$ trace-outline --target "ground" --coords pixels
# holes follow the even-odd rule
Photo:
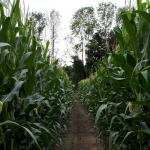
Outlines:
[[[61,137],[64,145],[65,150],[104,150],[104,147],[103,140],[101,139],[98,140],[98,144],[96,146],[96,137],[98,133],[98,132],[96,129],[94,130],[90,133],[88,132],[92,129],[93,125],[93,122],[87,114],[85,114],[83,106],[82,107],[81,102],[77,101],[76,101],[74,105],[75,112],[72,114],[71,119],[72,123],[67,125],[68,131],[69,132]],[[56,150],[63,150],[62,148],[58,149],[57,147]]]

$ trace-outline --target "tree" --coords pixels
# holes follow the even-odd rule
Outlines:
[[[44,13],[38,12],[33,12],[29,14],[29,22],[33,22],[34,26],[34,29],[36,33],[37,33],[40,38],[41,36],[41,34],[46,26],[46,18]]]
[[[107,40],[108,34],[110,31],[111,30],[114,17],[116,7],[113,3],[109,2],[105,2],[104,4],[103,2],[98,4],[97,13],[99,18],[98,23],[99,21],[99,25],[101,29],[102,33],[101,33],[105,39],[106,40],[106,44],[107,44]]]
[[[112,54],[114,49],[115,51],[115,49],[118,44],[118,42],[117,37],[113,31],[112,29],[108,35],[108,40],[107,38],[108,46],[109,50],[110,48],[110,50]]]
[[[77,44],[76,45],[75,40],[73,36],[68,34],[68,35],[64,37],[64,40],[66,43],[67,50],[65,51],[67,55],[69,54],[71,56],[76,55],[74,56],[78,56],[78,54],[79,45],[80,45],[82,44]]]
[[[96,71],[93,65],[96,62],[103,59],[101,58],[106,55],[106,48],[105,41],[101,36],[99,32],[96,32],[93,36],[89,43],[86,47],[88,48],[86,52],[87,56],[86,62],[87,76],[91,75],[90,74],[95,72]]]
[[[84,57],[83,59],[84,48],[85,40],[89,40],[90,39],[90,35],[92,35],[94,31],[95,27],[96,29],[97,22],[95,18],[94,8],[92,7],[86,7],[79,9],[73,16],[72,20],[71,21],[71,27],[70,25],[72,32],[72,34],[76,37],[78,37],[82,46],[82,50],[81,48],[82,54],[82,59],[84,65]]]
[[[78,56],[79,48],[81,49],[81,46],[78,46],[82,44],[76,44],[75,39],[72,35],[68,34],[63,38],[63,39],[66,45],[65,50],[64,48],[63,53],[61,58],[61,62],[65,65],[70,64],[71,66],[70,62],[72,62],[71,59],[72,56]]]
[[[60,30],[61,20],[61,16],[58,11],[57,11],[55,9],[51,10],[52,11],[46,13],[47,15],[47,22],[48,26],[50,33],[49,31],[51,44],[52,52],[52,57],[54,61],[54,53],[56,50],[55,45],[58,41],[59,34]]]
[[[83,79],[85,79],[86,75],[85,70],[83,63],[77,56],[74,56],[72,57],[73,61],[73,72],[72,79],[72,83],[76,85],[77,88],[77,86],[79,81]]]
[[[72,81],[73,73],[73,67],[71,66],[64,66],[63,69],[66,73],[69,78],[70,81]]]

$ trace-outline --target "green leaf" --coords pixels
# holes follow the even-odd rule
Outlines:
[[[50,134],[52,139],[56,141],[57,140],[50,131],[49,129],[42,124],[40,123],[34,123],[36,126],[40,128],[45,130],[46,132]]]
[[[141,83],[144,89],[145,89],[149,94],[150,90],[148,87],[149,82],[148,81],[149,75],[148,70],[144,70],[146,71],[142,71],[140,74],[140,77],[142,81]]]
[[[3,53],[0,53],[0,65],[4,59],[7,55],[8,53],[9,55],[9,51],[6,49],[1,52]]]
[[[50,141],[47,135],[45,134],[47,133],[42,133],[40,136],[42,140],[43,141],[45,146],[48,147],[50,142]]]
[[[138,115],[139,113],[135,111],[133,112],[128,115],[122,113],[118,115],[120,116],[124,119],[129,119],[138,117]]]
[[[128,132],[124,138],[121,144],[120,143],[120,148],[119,146],[118,150],[121,150],[119,149],[123,146],[122,145],[127,137],[132,133],[136,132],[134,131],[130,131],[132,132]]]
[[[3,25],[6,17],[4,13],[4,9],[2,5],[3,4],[0,4],[0,8],[1,14],[0,24],[2,24]]]
[[[111,105],[117,108],[125,108],[126,107],[126,103],[125,102],[122,102],[118,103],[110,103]]]
[[[28,69],[23,69],[20,74],[19,79],[20,81],[21,79],[26,77],[26,73],[30,70]]]
[[[26,53],[22,56],[22,57],[20,61],[20,66],[23,67],[26,65],[25,62],[30,56],[32,53],[33,52],[28,52]]]
[[[107,104],[102,104],[99,108],[96,114],[95,120],[95,124],[96,124],[100,116],[100,114],[102,111],[103,110],[107,107]]]
[[[98,61],[94,63],[94,65],[98,65],[101,64],[105,67],[112,72],[114,72],[114,70],[110,67],[101,61]],[[109,56],[109,58],[110,58],[110,57]],[[110,61],[110,60],[109,59],[109,61]],[[107,61],[107,63],[108,63],[108,62]]]
[[[109,146],[110,150],[111,150],[112,146],[111,147],[112,141],[116,135],[117,137],[119,132],[118,130],[118,132],[112,131],[111,130],[109,137]]]
[[[140,122],[142,130],[143,130],[142,133],[144,130],[145,133],[150,134],[150,130],[146,124],[145,122]]]
[[[116,115],[112,117],[111,122],[109,128],[110,130],[112,126],[112,124],[117,117],[118,119],[118,116]]]
[[[132,75],[132,71],[134,69],[130,66],[125,64],[127,63],[125,63],[126,61],[123,55],[119,54],[120,55],[114,54],[112,56],[115,60],[117,64],[121,66],[121,67],[126,73],[126,75],[130,77]]]
[[[25,29],[22,27],[15,27],[15,37],[17,33],[22,29]]]
[[[5,1],[0,1],[0,5],[1,3],[3,7],[4,6],[7,10],[8,8],[8,7]]]
[[[2,121],[1,125],[9,125],[14,126],[12,125],[17,126],[21,126],[19,124],[13,121],[7,120],[3,122]]]
[[[131,79],[132,79],[135,72],[137,73],[135,74],[137,74],[149,68],[149,66],[145,68],[140,71],[139,70],[140,70],[140,66],[141,64],[149,61],[148,59],[146,60],[141,60],[141,61],[137,63],[132,72],[132,74]],[[138,72],[136,72],[136,71],[138,68]]]
[[[2,39],[5,40],[8,38],[6,37],[9,27],[9,26],[11,19],[10,17],[7,17],[4,22],[3,27],[2,25],[2,30],[0,36],[1,41]]]
[[[25,81],[21,81],[18,83],[16,83],[15,87],[9,94],[5,95],[2,96],[1,100],[3,103],[9,101],[11,101],[16,93],[19,92],[19,91],[21,87],[24,82]]]
[[[0,42],[0,47],[11,46],[10,44],[6,43],[4,43]]]
[[[47,40],[46,47],[43,57],[45,58],[43,59],[46,59],[46,56],[50,42],[48,41]]]
[[[142,54],[141,58],[143,59],[147,59],[148,58],[147,51],[148,53],[149,43],[150,32],[149,27],[147,27],[144,32],[143,41],[143,50],[141,52],[141,56]],[[146,63],[145,62],[145,64],[146,64]]]
[[[142,0],[137,0],[137,2],[138,10],[142,10]]]
[[[127,31],[130,36],[130,41],[132,46],[132,50],[133,50],[137,58],[140,58],[140,52],[139,43],[136,37],[136,30],[134,26],[132,25],[134,24],[131,24],[127,16],[126,12],[122,12],[121,15],[121,16],[123,20],[124,25]]]
[[[41,149],[35,137],[31,131],[27,128],[22,126],[22,128],[24,128],[32,138],[36,144],[39,149],[41,150]]]
[[[1,125],[1,122],[0,125],[0,130],[3,142],[5,150],[6,150],[6,146],[3,133]]]
[[[113,29],[116,35],[119,42],[120,48],[123,49],[124,47],[124,43],[122,33],[119,27],[117,26],[115,27],[113,28],[115,29]]]
[[[126,59],[129,66],[132,66],[133,69],[136,65],[136,62],[134,57],[132,57],[134,56],[128,53]]]
[[[146,70],[150,68],[150,65],[144,68],[144,69],[139,72],[139,73]]]
[[[16,57],[19,64],[20,64],[18,57],[15,51],[10,44],[6,43],[4,43],[0,42],[0,47],[10,46],[12,49]]]
[[[142,11],[138,11],[140,10],[136,11],[135,12],[139,14],[149,23],[150,23],[150,14],[146,12]]]
[[[6,125],[17,126],[21,127],[27,131],[34,141],[40,150],[41,148],[39,146],[35,137],[31,131],[25,127],[21,126],[17,123],[13,121],[7,120],[8,121],[4,121],[4,122],[0,124],[2,125]]]
[[[134,101],[131,103],[139,105],[144,105],[148,107],[149,109],[150,107],[150,103],[146,101]]]
[[[141,73],[143,76],[147,84],[148,82],[148,71],[146,70],[144,71],[141,72]]]

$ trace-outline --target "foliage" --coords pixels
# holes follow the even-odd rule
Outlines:
[[[150,5],[150,1],[146,1],[148,2],[143,4],[141,0],[137,0],[138,9],[131,11],[124,11],[120,13],[120,17],[121,17],[123,21],[123,25],[122,30],[117,26],[113,29],[118,39],[120,48],[114,53],[110,53],[108,58],[105,56],[102,61],[95,63],[95,65],[100,65],[95,76],[84,82],[80,82],[78,92],[80,98],[88,113],[90,113],[95,119],[95,127],[99,129],[99,133],[98,137],[102,137],[105,142],[105,147],[107,150],[108,146],[110,150],[138,150],[149,150],[150,146],[149,144],[150,142],[150,97],[150,57],[149,53],[150,45],[150,27],[150,11],[149,7]]]
[[[44,13],[38,12],[31,12],[29,15],[29,22],[34,24],[34,30],[38,35],[40,37],[43,31],[46,26],[47,22],[46,24],[46,18]]]
[[[70,64],[71,61],[71,57],[74,56],[80,56],[78,54],[81,48],[81,44],[76,44],[75,39],[72,35],[68,34],[64,37],[64,41],[66,45],[66,47],[62,56],[63,62],[63,63],[65,66]],[[68,59],[69,57],[70,59]]]
[[[68,76],[70,81],[72,81],[74,71],[73,73],[73,67],[71,66],[64,66],[63,68],[64,70]]]
[[[94,31],[94,30],[97,26],[97,22],[95,18],[94,8],[92,7],[86,7],[79,9],[73,16],[73,17],[71,21],[71,25],[70,27],[72,31],[72,34],[76,36],[74,37],[78,37],[82,45],[82,50],[81,48],[82,54],[82,60],[84,65],[83,53],[84,45],[85,40],[88,39],[88,41],[90,36]]]
[[[95,18],[94,8],[92,7],[86,7],[79,9],[74,15],[71,22],[71,27],[72,33],[76,36],[78,36],[84,38],[84,36],[87,36],[84,34],[88,34],[93,33],[94,29],[95,27],[96,29],[96,24],[97,22]]]
[[[85,79],[86,74],[85,73],[85,69],[81,60],[76,56],[74,56],[73,59],[74,63],[73,61],[73,70],[72,83],[76,85],[76,88],[78,86],[78,82],[82,80],[83,79]]]
[[[103,3],[99,3],[97,10],[98,18],[99,18],[98,20],[99,26],[102,32],[104,38],[106,39],[108,35],[108,33],[109,33],[112,26],[113,21],[116,7],[113,3],[109,2],[101,2]]]
[[[93,36],[93,37],[87,45],[86,56],[87,54],[86,64],[87,68],[86,66],[87,77],[88,76],[92,73],[96,72],[94,65],[94,63],[102,59],[102,57],[106,55],[106,51],[105,40],[100,36],[99,32],[96,32]]]
[[[68,119],[71,112],[72,106],[72,91],[71,84],[68,78],[62,69],[57,66],[57,61],[50,65],[50,57],[47,53],[49,44],[49,40],[47,43],[45,49],[42,45],[39,38],[34,33],[34,27],[29,23],[28,25],[28,19],[27,17],[24,25],[21,21],[21,18],[19,4],[20,0],[18,0],[13,3],[10,16],[8,17],[5,16],[4,9],[7,5],[3,2],[0,2],[0,49],[0,119],[0,149],[22,150],[33,149],[40,149],[45,150],[52,149],[52,147],[59,143],[61,143],[61,139],[59,137],[60,133],[66,131],[66,127],[65,124]]]
[[[118,46],[118,41],[117,37],[113,31],[111,30],[108,35],[108,37],[107,41],[108,47],[111,53],[113,53],[114,49],[115,51],[117,44]]]
[[[51,53],[52,51],[51,55],[54,61],[55,58],[54,55],[56,51],[56,46],[55,46],[59,39],[59,35],[61,22],[61,16],[58,11],[57,11],[54,9],[53,8],[50,12],[46,12],[47,20],[48,29],[49,29],[48,35],[50,35],[49,40],[50,38],[51,44],[51,51],[52,49]]]

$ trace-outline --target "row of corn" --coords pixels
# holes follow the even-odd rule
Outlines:
[[[28,22],[28,13],[27,15],[24,24],[21,20],[21,11],[19,6],[20,0],[15,0],[11,6],[10,16],[5,16],[5,11],[7,8],[6,2],[0,1],[0,150],[35,150],[39,149],[43,150],[47,150],[51,149],[62,142],[60,138],[60,134],[66,130],[65,124],[69,118],[72,108],[72,91],[71,84],[68,78],[62,69],[58,67],[58,62],[50,63],[50,55],[49,57],[48,52],[49,40],[46,44],[46,47],[44,47],[39,39],[39,37],[34,34],[34,29],[31,23]]]
[[[84,82],[80,81],[78,90],[79,96],[87,112],[92,115],[95,122],[94,128],[99,128],[99,133],[96,139],[97,143],[100,137],[104,139],[105,149],[114,150],[149,150],[150,148],[150,81],[150,1],[148,0],[143,4],[141,0],[137,0],[137,11],[133,7],[132,11],[124,11],[116,15],[122,19],[123,22],[122,29],[117,26],[113,29],[119,41],[119,47],[114,54],[110,53],[108,58],[105,56],[102,61],[94,63],[98,68],[95,76],[91,76],[89,79]]]

